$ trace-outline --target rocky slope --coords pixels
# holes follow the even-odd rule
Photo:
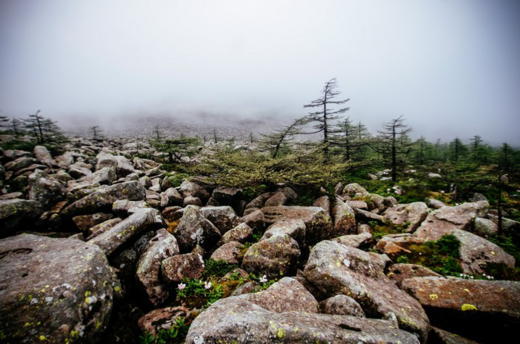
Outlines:
[[[520,286],[519,282],[482,279],[489,263],[514,268],[514,258],[484,237],[497,229],[485,200],[451,207],[435,204],[438,209],[431,209],[424,203],[398,204],[394,198],[371,194],[358,184],[337,185],[335,196],[324,194],[310,207],[294,205],[298,199],[297,193],[289,187],[282,187],[249,200],[240,190],[222,185],[208,185],[196,177],[176,186],[156,161],[138,158],[128,159],[137,150],[134,144],[117,140],[102,142],[79,139],[69,144],[64,154],[52,157],[45,147],[39,146],[33,151],[0,151],[3,192],[0,199],[0,341],[7,343],[124,343],[153,342],[154,337],[138,338],[148,333],[157,336],[181,321],[190,324],[185,343],[443,343],[500,342],[513,335],[520,324]],[[458,277],[445,277],[423,266],[397,263],[399,256],[411,257],[428,242],[442,240],[447,235],[455,237],[458,243],[456,250],[461,273]],[[402,233],[374,238],[375,225],[402,229]],[[217,276],[208,274],[216,260],[235,269]]]

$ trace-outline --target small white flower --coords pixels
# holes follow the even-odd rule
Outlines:
[[[178,285],[178,289],[181,290],[182,290],[186,288],[186,284],[182,283],[179,283]]]
[[[344,265],[348,268],[350,265],[350,261],[346,259],[343,260]]]
[[[206,289],[210,289],[212,285],[210,281],[206,281],[208,282],[205,282],[204,287]]]
[[[260,278],[259,282],[262,283],[266,283],[268,280],[266,276],[267,275],[264,275]]]

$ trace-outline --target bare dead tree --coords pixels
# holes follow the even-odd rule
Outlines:
[[[349,107],[342,108],[335,110],[331,108],[335,105],[340,105],[349,101],[349,99],[341,100],[332,100],[342,92],[336,90],[337,86],[337,80],[334,78],[325,83],[321,97],[304,106],[304,108],[318,108],[319,110],[314,112],[310,112],[308,116],[309,122],[317,122],[313,127],[316,131],[305,134],[323,133],[322,143],[323,145],[323,151],[326,157],[328,156],[330,139],[330,134],[332,122],[340,117],[339,115],[349,110]]]

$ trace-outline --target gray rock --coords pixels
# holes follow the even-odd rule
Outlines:
[[[264,215],[265,222],[270,225],[282,219],[299,219],[303,220],[306,226],[306,242],[308,245],[312,245],[322,240],[333,237],[334,233],[331,218],[326,213],[324,209],[320,207],[285,206],[280,206],[278,207],[265,207],[261,209]]]
[[[102,251],[97,247],[78,240],[68,239],[54,239],[31,235],[21,235],[0,241],[1,258],[0,263],[0,321],[2,325],[2,341],[14,343],[63,343],[70,342],[101,343],[101,335],[107,326],[112,308],[114,294],[118,291],[115,278]]]
[[[357,227],[354,210],[347,204],[337,197],[334,206],[333,210],[334,220],[334,233],[328,238],[339,237],[337,236],[357,234]]]
[[[29,199],[40,202],[45,209],[56,203],[64,198],[66,190],[64,186],[58,181],[52,178],[45,172],[40,170],[37,170],[29,176]]]
[[[211,197],[221,205],[228,205],[233,206],[241,199],[242,195],[242,189],[225,186],[217,186],[213,191]]]
[[[266,207],[270,207],[286,205],[289,201],[288,197],[283,193],[283,192],[279,191],[275,193],[274,193],[270,198],[266,200],[265,205]]]
[[[213,224],[217,227],[220,233],[224,234],[241,223],[240,219],[238,217],[233,209],[229,206],[219,206],[217,207],[205,207],[200,209],[201,214]]]
[[[158,210],[151,208],[142,208],[144,209],[139,209],[133,214],[124,220],[117,224],[107,231],[95,237],[87,242],[98,246],[109,256],[113,255],[120,247],[124,245],[127,241],[141,233],[155,226],[159,226],[163,225],[163,220]]]
[[[179,243],[180,248],[182,252],[189,252],[197,245],[199,245],[205,249],[211,249],[220,240],[221,235],[218,229],[208,220],[202,215],[197,207],[193,206],[187,206],[184,211],[184,214],[179,223],[174,233]]]
[[[335,315],[345,315],[357,317],[362,318],[366,317],[364,312],[360,305],[352,298],[342,294],[338,294],[319,303],[320,311],[321,313]]]
[[[32,158],[26,157],[20,157],[13,161],[7,162],[4,166],[7,171],[17,171],[22,169],[28,167],[36,162],[36,160]]]
[[[179,221],[183,214],[183,210],[184,209],[179,206],[169,206],[171,207],[166,207],[162,212],[162,214],[163,218],[169,222]]]
[[[88,241],[101,234],[107,231],[117,224],[123,220],[120,218],[114,218],[98,224],[90,228],[89,229],[86,234],[87,234],[85,241]]]
[[[427,200],[427,205],[431,208],[436,209],[440,209],[446,206],[443,202],[435,199],[430,198],[428,199]]]
[[[183,196],[185,198],[189,196],[196,197],[200,199],[203,203],[208,200],[210,196],[208,192],[201,186],[195,183],[186,180],[180,185],[179,190]]]
[[[341,244],[356,248],[363,248],[367,247],[374,241],[372,236],[373,235],[369,233],[365,233],[353,235],[344,235],[330,240]]]
[[[259,231],[263,231],[265,228],[265,220],[263,212],[259,209],[255,210],[248,214],[242,217],[241,220],[254,230]]]
[[[239,258],[241,251],[244,247],[244,245],[236,241],[232,241],[221,246],[214,251],[210,258],[214,260],[221,260],[225,261],[229,264],[240,264]]]
[[[384,220],[393,224],[398,225],[404,225],[405,223],[409,223],[408,227],[406,228],[406,232],[410,233],[414,232],[425,219],[428,215],[428,209],[427,205],[423,202],[415,202],[408,204],[402,204],[392,207],[388,208],[383,214]]]
[[[383,271],[385,263],[376,255],[330,241],[322,241],[313,247],[304,271],[305,277],[326,295],[333,296],[339,294],[345,294],[358,302],[369,317],[382,317],[391,312],[395,313],[401,328],[419,335],[423,342],[426,342],[429,326],[428,318],[421,306],[417,301],[391,283]]]
[[[346,185],[343,190],[342,194],[352,198],[352,197],[359,196],[367,196],[368,194],[367,190],[358,184],[356,183],[353,183]]]
[[[115,156],[116,164],[116,172],[119,177],[124,177],[130,174],[135,172],[135,170],[132,164],[126,157],[122,156]]]
[[[182,196],[177,189],[171,187],[167,189],[161,194],[161,206],[164,207],[171,206],[175,206],[173,205],[179,206],[183,204],[184,200]]]
[[[263,207],[265,203],[273,194],[274,193],[265,193],[258,196],[246,205],[246,209],[255,208],[259,208]]]
[[[300,254],[298,243],[287,235],[277,235],[261,241],[251,246],[246,253],[243,259],[242,268],[249,272],[252,272],[258,275],[265,275],[269,278],[276,278],[284,276],[294,269]]]
[[[400,330],[387,321],[360,318],[345,316],[340,317],[323,314],[300,312],[289,312],[279,313],[271,312],[253,303],[239,297],[230,297],[216,302],[194,320],[187,335],[186,344],[215,343],[255,343],[264,344],[277,342],[292,343],[355,343],[364,342],[368,343],[415,344],[420,343],[413,334]]]
[[[35,146],[33,152],[34,155],[37,160],[43,164],[50,167],[53,166],[57,165],[56,161],[52,158],[51,154],[45,146]]]
[[[138,321],[138,325],[142,333],[145,334],[149,333],[155,336],[161,331],[169,330],[173,327],[171,326],[176,324],[176,319],[182,317],[185,319],[190,317],[191,315],[190,311],[186,308],[181,306],[182,307],[168,307],[154,310],[141,317]]]
[[[476,342],[468,339],[441,329],[432,326],[432,329],[430,333],[431,338],[433,343],[446,344],[479,344]]]
[[[100,170],[104,168],[117,168],[117,161],[115,157],[111,154],[106,152],[100,152],[96,157],[96,165],[95,167],[96,171]]]
[[[241,243],[245,243],[248,239],[252,237],[253,231],[246,223],[242,223],[225,233],[220,240],[217,245],[220,246],[229,242],[236,241]]]
[[[113,215],[110,213],[94,213],[96,214],[81,215],[73,217],[72,219],[79,231],[85,233],[89,234],[89,229],[101,223],[113,218]]]
[[[201,200],[197,197],[192,196],[188,196],[184,198],[183,202],[183,206],[186,207],[189,205],[191,205],[201,207],[203,204]]]
[[[330,215],[331,207],[331,203],[329,197],[325,195],[320,197],[314,201],[313,206],[323,208],[328,215]]]
[[[125,200],[118,200],[113,203],[112,207],[112,211],[118,214],[126,216],[127,214],[140,208],[150,208],[150,205],[145,201],[132,201],[124,199]]]
[[[154,237],[150,240],[146,249],[141,256],[137,264],[136,278],[138,283],[147,295],[150,302],[156,306],[166,300],[170,294],[168,289],[163,283],[161,279],[161,265],[162,261],[179,253],[179,249],[176,238],[164,229],[159,229]]]
[[[305,246],[305,239],[306,227],[304,222],[300,219],[282,219],[269,226],[260,240],[264,240],[277,235],[282,236],[287,235],[297,241],[300,246]]]
[[[295,312],[318,313],[319,309],[318,301],[307,291],[303,285],[299,283],[296,279],[288,277],[284,277],[277,282],[270,286],[267,290],[256,293],[243,295],[237,298],[246,300],[259,306],[266,310],[276,313]]]
[[[29,230],[33,224],[33,221],[41,215],[43,211],[43,209],[40,203],[32,200],[14,199],[10,199],[8,200],[0,200],[0,237],[4,237],[13,234],[15,231],[20,230],[26,226]]]
[[[88,176],[92,174],[92,171],[78,163],[75,164],[71,165],[70,165],[68,169],[68,171],[69,175],[75,179],[80,179]]]
[[[497,234],[498,230],[498,225],[496,224],[491,220],[479,217],[477,217],[474,222],[474,227],[472,231],[477,235],[484,237],[488,237]]]

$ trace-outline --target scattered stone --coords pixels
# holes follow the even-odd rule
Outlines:
[[[196,197],[200,199],[203,203],[208,200],[210,196],[209,194],[204,188],[197,184],[186,180],[180,185],[179,190],[181,193],[185,198],[189,196]]]
[[[335,315],[347,315],[362,318],[366,317],[364,312],[360,305],[352,298],[342,294],[338,294],[319,303],[320,311],[321,313]]]
[[[114,226],[122,221],[122,219],[118,218],[114,218],[98,224],[90,228],[87,232],[88,235],[85,240],[88,241],[112,228]]]
[[[325,210],[326,214],[330,216],[331,207],[331,203],[329,197],[325,195],[320,197],[314,201],[313,206],[318,207],[320,207]]]
[[[429,198],[428,200],[427,198],[427,205],[431,208],[436,209],[440,209],[446,207],[446,205],[441,201],[434,199]]]
[[[178,212],[178,211],[183,209],[179,206],[169,206],[171,207],[166,207],[162,212],[162,214],[163,218],[169,222],[171,222],[178,221],[182,216],[183,212]]]
[[[150,208],[150,205],[145,201],[138,201],[122,200],[118,200],[113,203],[112,207],[112,211],[118,214],[126,216],[128,213],[140,208]]]
[[[198,197],[188,196],[183,200],[183,206],[186,207],[190,205],[195,206],[201,207],[203,204],[201,200]]]
[[[498,233],[498,225],[496,224],[491,220],[479,217],[477,217],[474,222],[474,227],[472,231],[477,235],[484,237],[489,237],[494,235]]]
[[[244,245],[236,241],[232,241],[223,245],[216,249],[214,253],[209,257],[214,260],[223,260],[230,264],[240,264],[239,258],[241,251],[244,247]]]
[[[272,193],[268,193],[270,192],[262,194],[259,196],[258,196],[246,205],[245,209],[256,208],[262,208],[267,200],[268,199],[274,194]]]
[[[27,225],[29,230],[33,221],[41,215],[43,211],[43,209],[39,201],[16,199],[10,199],[8,200],[0,200],[0,237],[4,237],[13,234],[15,231],[23,229]]]
[[[361,197],[367,196],[369,194],[366,189],[361,186],[357,183],[352,183],[345,186],[342,192],[342,194],[352,198],[356,196]]]
[[[225,233],[220,240],[217,245],[218,246],[234,241],[240,242],[242,244],[252,237],[253,231],[246,223],[242,223]]]
[[[33,152],[34,155],[37,160],[43,164],[50,167],[53,166],[57,166],[56,162],[52,157],[50,153],[46,147],[44,146],[35,146]]]
[[[262,210],[258,209],[242,217],[241,220],[254,230],[259,231],[263,231],[265,228],[265,219]]]
[[[436,327],[432,326],[432,330],[430,332],[430,336],[432,343],[447,344],[479,344],[476,342],[460,336],[456,334],[445,331]]]
[[[184,200],[182,196],[178,190],[174,188],[169,188],[161,194],[161,207],[173,206],[174,205],[179,206],[183,204]]]
[[[191,312],[186,308],[181,306],[179,307],[168,307],[154,310],[138,319],[138,324],[139,328],[143,334],[151,334],[155,336],[157,335],[159,331],[163,331],[170,330],[174,324],[176,324],[175,320],[182,317],[187,318],[191,317]]]

